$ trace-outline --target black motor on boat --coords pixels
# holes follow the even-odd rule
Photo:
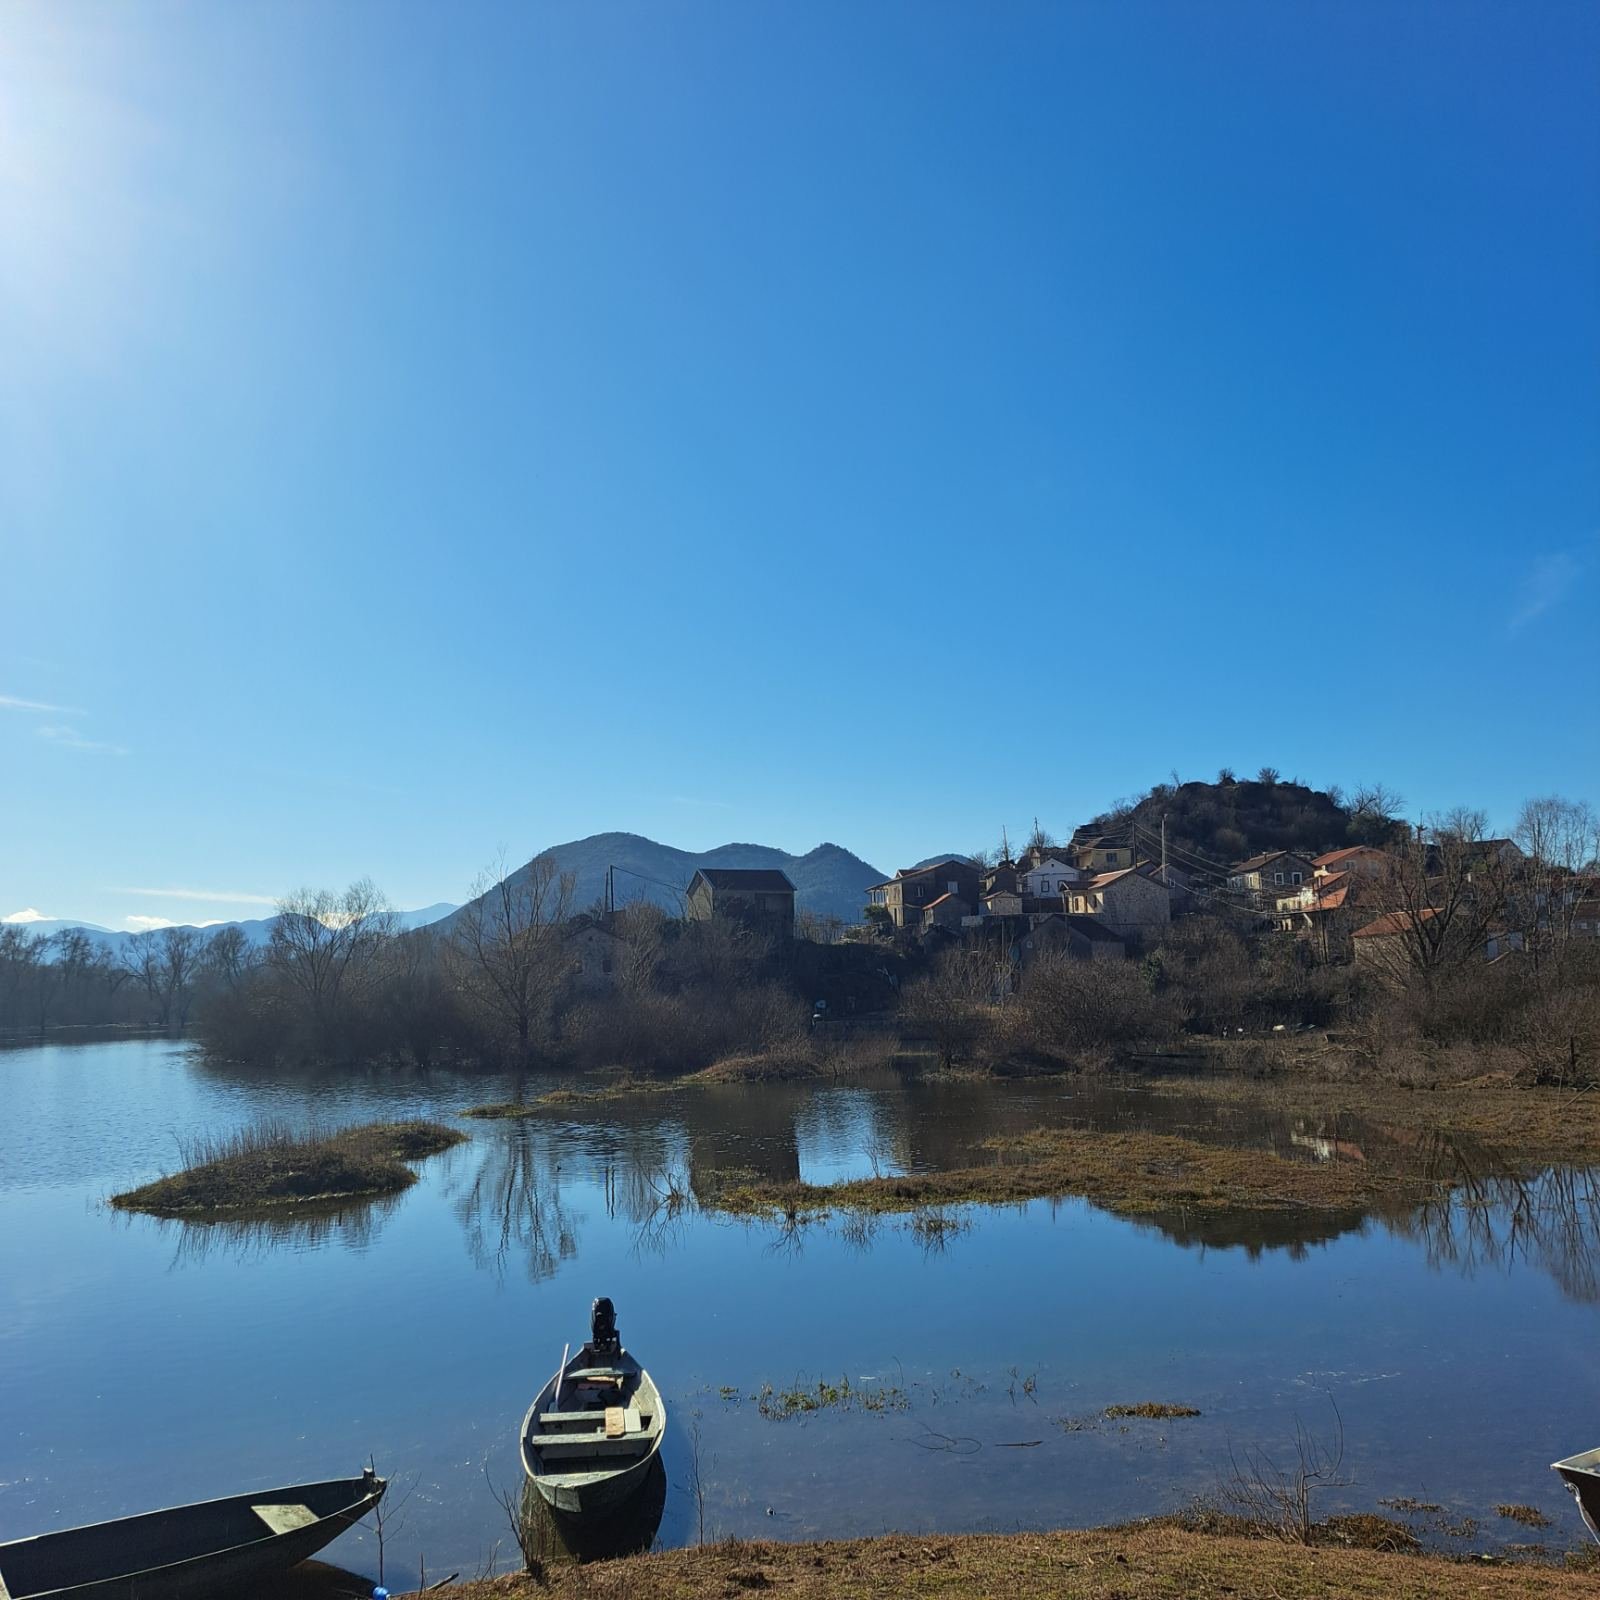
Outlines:
[[[612,1301],[604,1296],[593,1301],[591,1320],[591,1349],[595,1355],[615,1356],[621,1351],[621,1341],[617,1329],[615,1309]]]

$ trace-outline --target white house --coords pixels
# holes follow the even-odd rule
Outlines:
[[[1057,898],[1083,879],[1081,871],[1056,855],[1048,855],[1019,876],[1021,891],[1025,897],[1040,898]]]

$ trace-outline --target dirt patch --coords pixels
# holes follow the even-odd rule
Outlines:
[[[1109,1418],[1126,1418],[1165,1419],[1198,1417],[1202,1414],[1198,1408],[1182,1405],[1146,1401],[1134,1404],[1119,1404],[1105,1407],[1103,1415]]]

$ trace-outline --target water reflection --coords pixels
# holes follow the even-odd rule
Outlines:
[[[298,1206],[291,1210],[242,1218],[204,1219],[153,1218],[136,1221],[135,1213],[108,1212],[129,1228],[153,1222],[173,1243],[173,1267],[194,1267],[216,1257],[244,1261],[281,1251],[308,1251],[334,1245],[356,1253],[369,1249],[404,1197],[398,1194],[361,1201]]]
[[[1181,1095],[1155,1095],[1125,1083],[1094,1081],[1026,1088],[959,1083],[905,1084],[843,1090],[781,1084],[595,1103],[580,1120],[565,1106],[520,1122],[489,1125],[478,1141],[479,1171],[457,1205],[477,1259],[503,1268],[511,1253],[523,1254],[530,1274],[542,1276],[576,1253],[580,1221],[562,1202],[563,1185],[592,1184],[603,1194],[608,1216],[632,1226],[635,1253],[663,1254],[679,1246],[694,1218],[728,1221],[715,1210],[715,1196],[731,1184],[752,1179],[786,1182],[956,1167],[992,1159],[985,1142],[1046,1125],[1109,1131],[1136,1128],[1249,1148],[1292,1160],[1360,1162],[1375,1174],[1423,1180],[1429,1199],[1386,1197],[1343,1209],[1165,1213],[1136,1220],[1183,1248],[1283,1252],[1293,1259],[1375,1226],[1423,1242],[1430,1264],[1461,1270],[1529,1264],[1548,1274],[1576,1301],[1600,1300],[1600,1174],[1564,1169],[1522,1175],[1474,1141],[1341,1115],[1317,1118]],[[758,1224],[772,1253],[800,1254],[809,1228],[825,1227],[856,1251],[868,1251],[887,1225],[912,1232],[927,1254],[958,1248],[976,1213],[880,1220],[841,1214],[821,1224],[792,1218]]]
[[[1523,1261],[1550,1275],[1567,1298],[1583,1303],[1600,1303],[1600,1175],[1591,1170],[1556,1168],[1529,1179],[1482,1174],[1438,1196],[1409,1215],[1389,1222],[1392,1232],[1422,1241],[1430,1265],[1451,1268],[1470,1276],[1482,1267],[1505,1271]]]
[[[490,1136],[476,1141],[482,1152],[475,1176],[455,1201],[455,1212],[465,1231],[474,1263],[503,1274],[513,1257],[521,1260],[530,1279],[535,1282],[553,1275],[560,1263],[573,1257],[577,1250],[577,1228],[584,1219],[563,1204],[560,1164],[549,1141],[538,1136],[538,1130],[519,1123],[493,1125]]]

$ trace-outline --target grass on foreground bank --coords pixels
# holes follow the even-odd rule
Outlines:
[[[164,1216],[200,1216],[223,1213],[236,1214],[307,1202],[378,1197],[402,1190],[417,1180],[408,1164],[464,1141],[464,1134],[439,1124],[416,1120],[306,1134],[293,1131],[284,1123],[268,1121],[221,1138],[197,1140],[182,1151],[184,1169],[112,1198],[114,1207]]]
[[[796,1600],[879,1600],[906,1595],[918,1600],[974,1600],[1003,1593],[1011,1600],[1328,1600],[1349,1596],[1359,1600],[1594,1600],[1595,1572],[1548,1566],[1487,1564],[1412,1553],[1386,1553],[1328,1545],[1306,1546],[1189,1531],[1166,1523],[1108,1529],[957,1537],[889,1535],[874,1539],[795,1545],[733,1541],[576,1567],[551,1568],[543,1585],[523,1576],[466,1583],[448,1591],[462,1600],[518,1600],[539,1595],[554,1600],[719,1600],[727,1596],[760,1591]]]
[[[1108,1210],[1131,1216],[1178,1211],[1259,1211],[1356,1209],[1383,1195],[1412,1198],[1428,1192],[1417,1180],[1356,1163],[1312,1163],[1287,1160],[1260,1150],[1219,1146],[1170,1135],[1133,1131],[1102,1132],[1057,1128],[989,1140],[985,1147],[995,1158],[987,1164],[945,1171],[854,1179],[826,1185],[738,1178],[703,1202],[729,1214],[790,1219],[840,1210],[876,1214],[915,1213],[930,1207],[965,1204],[1013,1204],[1044,1198],[1082,1196]]]

